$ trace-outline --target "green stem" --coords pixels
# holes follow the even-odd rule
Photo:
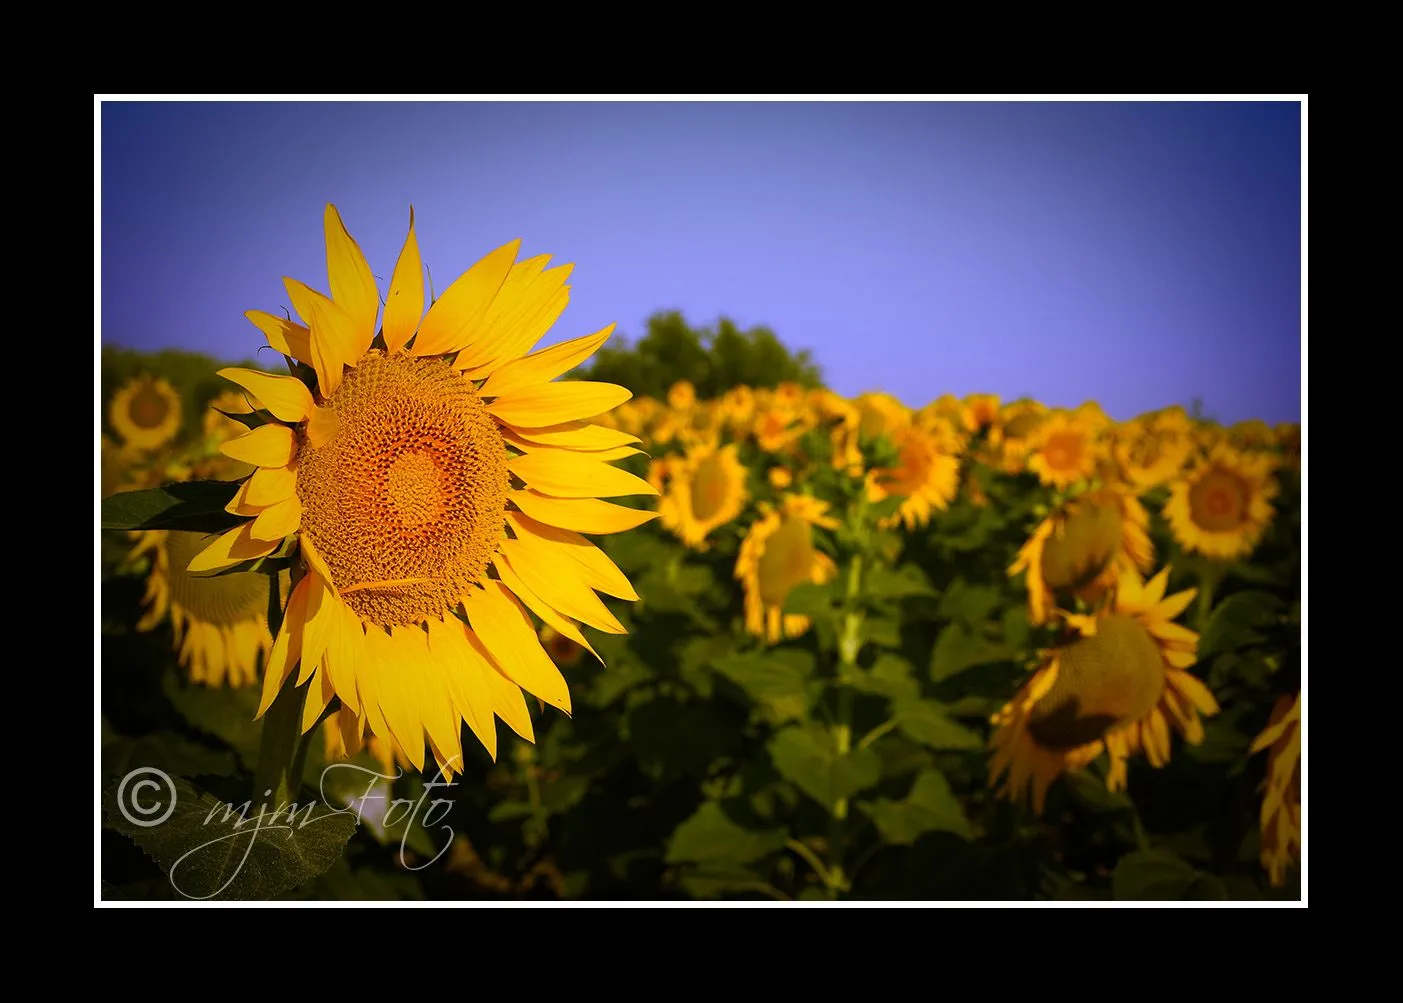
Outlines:
[[[534,747],[521,742],[518,746],[517,758],[524,771],[529,803],[531,809],[530,824],[525,827],[523,834],[527,845],[534,847],[540,844],[548,833],[547,822],[538,777],[539,770],[537,765]]]
[[[301,722],[306,690],[296,685],[296,673],[291,673],[263,719],[254,787],[254,802],[260,806],[271,805],[275,808],[293,802],[300,787],[307,746],[302,740]]]
[[[858,743],[856,748],[859,750],[866,749],[878,739],[893,730],[898,726],[898,722],[896,718],[892,718],[874,728],[865,735]]]
[[[851,558],[845,596],[842,634],[839,640],[840,661],[837,679],[838,700],[837,719],[833,727],[835,752],[838,757],[845,757],[852,749],[852,718],[853,692],[850,685],[861,648],[861,631],[863,616],[860,604],[863,563],[863,555],[860,551]],[[839,891],[846,885],[842,863],[846,848],[845,824],[849,810],[848,798],[836,798],[831,813],[830,841],[833,864],[827,879],[830,897],[836,899]]]
[[[1195,615],[1195,630],[1201,634],[1208,621],[1212,609],[1216,588],[1224,576],[1225,569],[1220,562],[1212,561],[1206,567],[1200,578],[1199,590]]]
[[[794,838],[789,838],[786,843],[786,847],[802,857],[813,869],[826,886],[831,888],[832,884],[829,872],[822,862],[811,848]]]

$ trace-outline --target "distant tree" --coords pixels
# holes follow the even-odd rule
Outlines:
[[[731,320],[721,317],[715,329],[690,327],[679,311],[663,311],[649,317],[646,335],[631,344],[620,336],[596,353],[592,364],[571,374],[575,378],[614,383],[630,388],[636,396],[665,397],[669,388],[679,380],[690,380],[699,397],[716,397],[733,386],[772,387],[790,380],[808,388],[822,386],[822,371],[807,349],[792,353],[769,328],[758,326],[742,332]]]

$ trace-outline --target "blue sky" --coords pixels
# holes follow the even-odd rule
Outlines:
[[[285,308],[284,274],[326,289],[321,211],[333,201],[382,280],[388,280],[414,206],[423,257],[438,291],[485,253],[520,236],[523,255],[546,253],[575,264],[571,303],[545,342],[578,336],[617,321],[619,332],[637,338],[651,312],[677,308],[696,326],[727,316],[743,326],[766,324],[788,345],[813,351],[829,385],[845,395],[882,388],[916,407],[946,392],[1031,396],[1056,407],[1096,398],[1116,419],[1197,397],[1219,420],[1299,421],[1301,408],[1301,108],[1298,102],[330,102],[103,102],[100,109],[100,342],[140,348],[182,347],[227,359],[248,358],[263,342],[242,312]]]

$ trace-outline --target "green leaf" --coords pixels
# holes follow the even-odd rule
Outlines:
[[[909,845],[925,832],[946,831],[970,840],[974,834],[962,808],[944,776],[938,770],[928,769],[918,774],[911,790],[905,799],[898,801],[882,798],[872,802],[862,802],[858,806],[871,817],[886,843]]]
[[[238,768],[232,752],[212,749],[171,732],[160,732],[133,739],[105,732],[101,746],[103,780],[119,777],[134,769],[154,768],[170,775],[195,776],[199,775],[232,776]]]
[[[835,587],[832,583],[818,584],[811,582],[802,582],[792,588],[785,598],[783,612],[787,614],[801,615],[813,618],[829,617],[835,614],[835,605],[838,595]]]
[[[754,701],[765,709],[772,722],[778,724],[803,717],[809,708],[806,681],[813,671],[815,662],[812,653],[798,649],[781,648],[762,653],[729,654],[717,659],[712,663],[715,670],[740,686]]]
[[[784,847],[788,837],[784,829],[751,830],[740,826],[727,815],[719,802],[710,801],[702,804],[694,814],[679,825],[670,838],[665,857],[667,863],[695,862],[705,864],[742,864],[752,862]]]
[[[1230,596],[1214,609],[1201,635],[1198,647],[1198,656],[1201,661],[1212,655],[1262,643],[1268,639],[1259,630],[1279,622],[1285,611],[1285,602],[1270,593],[1258,591],[1244,591]]]
[[[894,618],[869,616],[863,619],[861,634],[864,641],[869,642],[883,648],[894,649],[899,649],[902,645],[900,629],[901,625],[899,620]]]
[[[101,500],[100,528],[111,530],[145,530],[168,529],[196,532],[214,533],[227,531],[244,520],[224,510],[240,485],[235,482],[205,481],[190,481],[139,491],[119,492]]]
[[[904,735],[933,749],[940,750],[966,750],[982,748],[985,743],[980,734],[954,720],[943,706],[931,700],[916,700],[901,702],[896,709],[896,717],[898,728]]]
[[[940,617],[959,621],[970,627],[982,626],[1001,602],[999,589],[980,585],[971,586],[961,577],[957,577],[950,585],[941,599],[937,612]]]
[[[900,495],[892,495],[877,502],[867,504],[866,508],[867,518],[870,523],[875,524],[896,515],[906,498]],[[893,464],[899,461],[899,456],[893,460]]]
[[[178,895],[197,900],[268,900],[325,872],[341,858],[346,844],[357,828],[355,816],[312,802],[259,816],[254,808],[227,804],[178,777],[168,789],[144,792],[144,804],[154,807],[162,796],[175,795],[170,815],[158,824],[143,826],[132,823],[122,812],[118,804],[119,784],[111,784],[104,795],[105,824],[130,838],[163,869]],[[130,787],[121,800],[131,804]]]
[[[788,727],[774,736],[769,743],[771,758],[778,772],[812,798],[831,810],[837,801],[875,784],[880,780],[881,760],[871,749],[854,750],[845,755],[838,754],[832,733],[818,725]]]
[[[1124,901],[1157,900],[1227,900],[1227,893],[1221,881],[1213,875],[1201,872],[1175,854],[1162,850],[1129,852],[1118,862],[1112,874],[1112,892],[1115,900]]]
[[[859,692],[883,696],[893,699],[913,699],[919,696],[919,683],[915,680],[912,666],[907,660],[889,652],[882,652],[868,671],[859,668],[851,669],[845,681]]]
[[[968,627],[957,621],[948,625],[938,636],[932,652],[929,674],[933,681],[939,682],[952,677],[977,665],[1006,660],[1013,656],[1013,652],[1008,646],[988,641]]]
[[[917,565],[907,564],[895,569],[883,564],[876,564],[869,572],[864,583],[865,595],[880,599],[898,599],[916,596],[933,596],[937,594],[925,573]]]
[[[162,681],[163,692],[183,718],[197,729],[221,739],[233,749],[245,767],[251,771],[256,767],[260,744],[261,724],[254,720],[260,696],[259,687],[223,688],[208,687],[182,681],[175,671],[167,671]]]

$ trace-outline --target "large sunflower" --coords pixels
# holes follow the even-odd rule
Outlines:
[[[637,599],[624,574],[581,533],[611,533],[632,528],[655,516],[598,500],[603,497],[657,493],[646,482],[606,462],[632,452],[634,437],[587,422],[630,397],[622,387],[590,382],[550,382],[600,348],[613,328],[526,355],[566,306],[568,266],[546,270],[547,255],[515,262],[519,241],[498,248],[465,272],[425,311],[423,275],[413,221],[391,278],[382,325],[377,325],[379,297],[369,265],[330,204],[324,218],[331,297],[286,278],[289,297],[307,326],[254,310],[247,315],[279,352],[311,364],[303,379],[232,368],[220,373],[249,392],[269,422],[222,446],[225,453],[256,465],[227,508],[249,519],[194,557],[189,570],[207,574],[267,555],[295,536],[304,573],[292,590],[265,677],[260,717],[300,662],[295,683],[306,686],[303,727],[310,730],[334,695],[360,728],[393,741],[416,768],[423,768],[425,739],[446,776],[461,769],[461,721],[496,755],[495,714],[528,741],[534,736],[522,689],[569,713],[570,699],[564,679],[540,644],[529,610],[568,637],[584,642],[577,621],[611,633],[626,632],[595,593]]]
[[[689,448],[685,456],[672,465],[666,494],[661,498],[658,511],[662,525],[671,530],[688,546],[700,550],[706,549],[705,537],[713,530],[735,519],[741,512],[748,495],[746,484],[747,470],[737,457],[738,447],[734,444],[719,448],[704,443]]]
[[[836,529],[838,522],[827,515],[828,503],[808,496],[787,493],[776,508],[762,502],[761,517],[750,528],[740,548],[734,574],[743,584],[746,630],[771,644],[802,635],[811,625],[810,617],[783,613],[783,605],[790,591],[802,582],[824,583],[836,576],[836,566],[828,556],[814,547],[813,526]]]
[[[116,391],[109,405],[109,419],[113,429],[127,446],[140,449],[156,449],[171,441],[180,430],[182,418],[182,405],[179,395],[166,379],[143,376],[132,380]]]
[[[274,642],[267,627],[272,577],[252,570],[210,577],[192,575],[185,567],[212,539],[208,534],[179,531],[150,531],[139,534],[132,556],[149,554],[151,563],[144,600],[149,606],[136,628],[141,631],[151,630],[169,615],[173,629],[179,664],[186,668],[193,682],[217,687],[226,683],[237,688],[256,682],[261,661]],[[279,598],[287,596],[288,576],[284,571],[279,580]]]
[[[1268,454],[1245,454],[1220,443],[1185,476],[1171,485],[1171,493],[1163,511],[1175,538],[1185,550],[1200,552],[1208,557],[1229,560],[1245,556],[1253,550],[1275,513],[1270,501],[1277,489],[1273,479],[1274,459]]]
[[[1284,886],[1286,869],[1300,859],[1302,839],[1300,756],[1301,752],[1301,696],[1298,692],[1294,698],[1288,695],[1280,698],[1274,707],[1267,725],[1250,746],[1249,754],[1255,754],[1265,749],[1270,749],[1264,795],[1260,813],[1261,863],[1268,872],[1273,886]]]
[[[1000,793],[1009,800],[1019,801],[1031,785],[1034,811],[1041,815],[1048,788],[1059,775],[1084,767],[1105,750],[1111,759],[1106,784],[1111,791],[1125,788],[1127,758],[1142,750],[1155,768],[1170,761],[1170,725],[1194,745],[1203,742],[1203,728],[1198,714],[1215,715],[1219,708],[1208,687],[1185,670],[1195,662],[1198,635],[1172,622],[1197,594],[1193,588],[1164,599],[1168,568],[1144,585],[1133,571],[1121,575],[1114,601],[1094,616],[1068,616],[1067,621],[1081,636],[1052,650],[1015,698],[990,719],[998,727],[991,740],[990,786],[1006,775]]]
[[[1148,514],[1131,490],[1118,486],[1105,486],[1065,502],[1040,523],[1008,571],[1010,577],[1026,570],[1030,620],[1034,625],[1047,622],[1060,596],[1094,602],[1119,581],[1121,574],[1131,570],[1146,574],[1153,563],[1154,549],[1148,534]]]

